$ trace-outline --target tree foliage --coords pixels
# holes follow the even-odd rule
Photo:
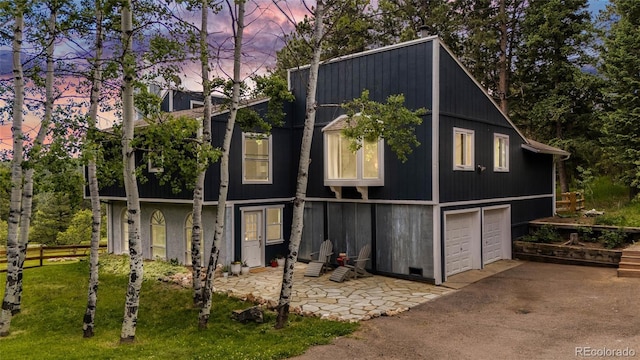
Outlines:
[[[347,125],[342,131],[346,137],[352,139],[350,146],[352,151],[356,151],[362,147],[363,141],[376,141],[380,138],[384,138],[386,143],[402,162],[406,161],[413,148],[420,145],[415,134],[415,127],[422,123],[422,116],[426,114],[426,109],[422,108],[413,111],[408,109],[404,106],[405,96],[401,94],[387,96],[386,103],[379,103],[369,99],[369,90],[364,90],[360,97],[342,105],[348,114]]]
[[[601,51],[602,63],[600,68],[606,80],[603,91],[606,102],[606,108],[602,115],[603,127],[603,133],[602,140],[610,160],[619,169],[622,181],[631,188],[634,195],[640,193],[640,3],[634,0],[612,0],[604,16],[608,29],[605,28],[603,47]]]

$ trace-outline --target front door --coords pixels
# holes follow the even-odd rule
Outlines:
[[[263,227],[264,229],[263,220],[263,210],[257,211],[247,211],[243,212],[243,237],[242,260],[246,261],[250,267],[254,267],[263,266]]]

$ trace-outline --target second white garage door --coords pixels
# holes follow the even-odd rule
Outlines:
[[[495,261],[511,257],[510,250],[511,243],[509,213],[508,208],[498,208],[496,209],[487,209],[483,210],[482,242],[483,256],[483,264],[488,264]]]

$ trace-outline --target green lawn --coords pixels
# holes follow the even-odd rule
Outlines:
[[[82,319],[86,304],[86,293],[88,274],[88,262],[82,261],[58,266],[49,266],[24,270],[23,312],[13,318],[10,336],[0,339],[0,358],[5,359],[186,359],[282,359],[300,354],[312,345],[329,343],[333,338],[349,334],[357,328],[357,324],[353,324],[292,316],[289,324],[284,330],[274,330],[275,315],[271,312],[265,312],[265,324],[240,324],[230,319],[230,311],[253,305],[219,295],[215,295],[209,329],[204,331],[197,330],[197,309],[191,306],[191,290],[151,280],[145,281],[142,292],[136,342],[129,345],[119,345],[120,328],[124,307],[124,295],[127,282],[126,275],[101,272],[98,307],[96,322],[96,336],[90,339],[82,339]],[[1,273],[0,282],[4,286],[6,274]]]

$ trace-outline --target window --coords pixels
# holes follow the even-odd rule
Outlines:
[[[284,242],[283,233],[283,224],[282,220],[283,216],[283,207],[278,207],[276,208],[266,208],[266,241],[268,244],[273,243],[280,243]]]
[[[325,185],[332,186],[360,186],[380,186],[384,185],[384,177],[382,165],[383,151],[382,140],[376,141],[364,141],[361,148],[354,153],[350,148],[350,140],[344,137],[340,131],[325,131]]]
[[[474,131],[458,128],[454,128],[453,136],[454,136],[453,166],[454,170],[474,170]]]
[[[204,107],[204,101],[190,100],[190,109],[192,109]]]
[[[152,152],[148,154],[148,172],[151,173],[161,173],[164,171],[163,166],[163,162],[164,158],[163,158],[162,154],[159,154]]]
[[[185,244],[186,242],[185,263],[187,265],[191,265],[192,255],[191,255],[193,223],[193,214],[190,212],[185,221]],[[204,263],[205,254],[204,249],[204,230],[201,223],[200,249],[201,263],[202,266]]]
[[[508,135],[498,134],[494,134],[494,171],[499,172],[509,172],[509,139]]]
[[[157,210],[152,213],[150,224],[151,244],[151,254],[153,259],[158,258],[166,260],[166,225],[165,218],[162,212]]]
[[[272,181],[271,177],[272,169],[272,165],[271,154],[272,150],[271,143],[271,135],[267,136],[263,134],[243,133],[243,183],[261,183],[270,184]]]

